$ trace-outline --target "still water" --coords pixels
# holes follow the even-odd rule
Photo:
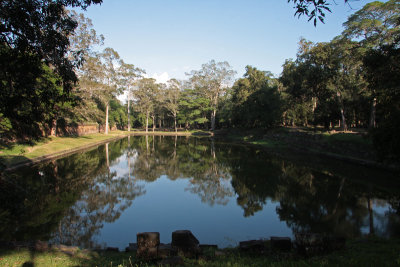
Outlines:
[[[110,246],[124,248],[131,242],[136,242],[136,233],[147,231],[160,231],[161,242],[170,243],[173,230],[190,229],[202,244],[216,244],[221,247],[236,246],[239,241],[277,236],[293,236],[295,232],[308,232],[327,233],[347,237],[357,237],[369,234],[387,237],[400,236],[400,191],[399,180],[395,173],[387,172],[336,161],[293,155],[289,158],[274,155],[255,147],[229,143],[222,140],[208,138],[148,136],[132,136],[83,152],[6,174],[0,179],[0,240],[47,240],[51,242],[90,248]]]

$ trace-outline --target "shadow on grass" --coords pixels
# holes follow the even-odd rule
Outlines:
[[[2,171],[11,166],[15,166],[21,164],[25,164],[32,163],[33,161],[27,157],[18,155],[14,156],[11,155],[3,156],[0,155],[0,171]]]

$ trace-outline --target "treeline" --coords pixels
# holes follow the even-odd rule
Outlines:
[[[85,7],[101,1],[76,1],[72,3],[60,1],[47,5],[42,1],[33,2],[30,6],[23,2],[17,7],[27,11],[23,15],[15,13],[15,4],[3,5],[2,21],[5,26],[1,33],[0,54],[1,63],[0,130],[2,140],[9,140],[57,134],[57,128],[80,123],[95,122],[102,125],[106,134],[111,127],[128,130],[132,127],[153,128],[187,129],[246,128],[264,128],[282,125],[322,125],[327,129],[340,126],[345,131],[351,127],[370,127],[376,148],[382,158],[399,158],[400,144],[397,137],[400,126],[399,96],[400,76],[399,50],[400,40],[400,2],[391,0],[384,3],[378,2],[369,3],[350,17],[344,24],[344,31],[330,42],[316,43],[301,39],[296,59],[285,60],[280,77],[274,77],[272,73],[247,66],[245,76],[234,81],[235,73],[229,63],[211,61],[202,65],[200,69],[189,72],[186,80],[171,79],[165,84],[157,83],[154,79],[146,78],[145,71],[125,62],[113,48],[102,48],[104,37],[96,33],[90,20],[82,15],[64,9],[68,5]],[[121,103],[117,97],[122,94],[128,95],[126,103]],[[33,25],[26,14],[36,18]],[[48,7],[52,12],[43,12]]]

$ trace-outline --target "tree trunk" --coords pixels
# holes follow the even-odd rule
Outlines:
[[[315,110],[317,106],[317,98],[316,97],[312,97],[312,112],[314,113]]]
[[[370,117],[369,128],[372,129],[376,127],[376,104],[377,100],[376,97],[374,97],[371,104],[371,110]]]
[[[162,125],[162,119],[160,115],[159,122],[159,128],[161,131]]]
[[[213,109],[211,116],[211,130],[214,131],[215,129],[215,124],[216,114],[217,110],[215,109]]]
[[[109,124],[108,122],[109,118],[108,120],[109,114],[108,115],[109,111],[109,103],[107,103],[106,106],[106,117],[105,121],[106,119],[105,124],[105,134],[108,134]]]
[[[147,134],[148,131],[148,126],[149,112],[146,112],[146,125],[145,130]]]
[[[155,116],[153,114],[152,118],[153,122],[152,127],[152,131],[154,134],[156,122],[155,120]]]
[[[347,126],[345,117],[344,113],[344,109],[343,100],[341,96],[341,94],[338,90],[337,94],[338,100],[339,100],[341,116],[342,125],[342,129],[343,131],[347,131]]]
[[[53,119],[51,123],[51,127],[50,134],[52,136],[56,136],[57,134],[57,118],[55,119]]]

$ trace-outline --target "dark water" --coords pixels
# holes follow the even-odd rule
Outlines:
[[[233,144],[218,140],[181,137],[130,137],[84,152],[3,175],[0,181],[0,240],[43,240],[86,248],[113,246],[123,248],[130,242],[136,242],[136,232],[157,231],[161,233],[161,242],[170,243],[172,230],[189,229],[197,236],[201,243],[216,244],[222,247],[234,246],[241,240],[265,238],[272,236],[293,236],[294,232],[310,231],[348,237],[357,237],[369,234],[387,237],[400,237],[400,188],[397,174],[329,160],[305,157],[301,155],[290,155],[290,159],[274,156],[254,147]]]

